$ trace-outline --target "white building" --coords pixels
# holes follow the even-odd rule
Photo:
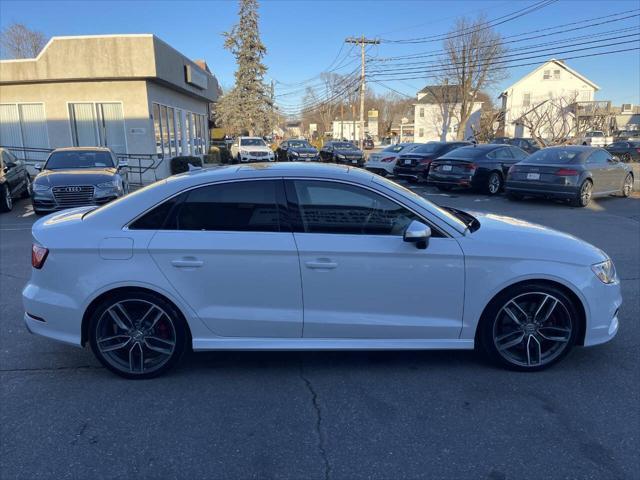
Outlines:
[[[360,124],[359,120],[347,120],[343,121],[337,120],[332,121],[332,139],[345,139],[351,141],[360,141],[361,137],[360,132]]]
[[[417,93],[417,102],[414,106],[414,142],[440,141],[451,141],[457,139],[461,106],[458,98],[459,90],[457,86],[451,85],[443,85],[439,86],[427,86]],[[474,102],[471,115],[466,125],[464,139],[473,137],[473,127],[479,125],[482,102]]]
[[[552,99],[562,99],[562,104],[567,105],[577,102],[590,102],[594,101],[595,92],[600,89],[597,85],[579,73],[567,66],[563,61],[552,59],[541,65],[506,89],[500,95],[504,117],[504,135],[510,137],[529,137],[531,132],[518,120],[537,105]]]

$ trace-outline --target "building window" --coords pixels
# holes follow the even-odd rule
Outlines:
[[[13,152],[16,157],[23,159],[26,157],[33,160],[46,160],[48,154],[35,152],[27,154],[19,149],[24,148],[49,148],[49,143],[46,122],[44,107],[43,103],[26,104],[0,104],[0,145],[8,147],[17,147]]]
[[[551,77],[551,71],[549,70],[544,70],[543,75],[543,79],[545,80],[549,80]]]
[[[560,78],[560,70],[558,69],[553,71],[553,77],[555,80],[559,80]]]
[[[530,106],[531,102],[531,94],[529,93],[525,93],[523,96],[522,106]]]
[[[160,107],[157,103],[153,103],[152,111],[155,137],[156,149],[156,154],[163,154],[162,130],[160,112]]]
[[[424,128],[420,128],[419,131],[418,136],[420,137],[424,137]]]
[[[422,107],[420,108],[419,109],[419,114],[420,118],[424,118],[424,108]]]
[[[167,107],[161,104],[160,110],[160,114],[162,129],[162,138],[163,152],[163,156],[167,155],[171,155],[169,147],[169,139],[167,119]]]
[[[78,147],[89,146],[103,146],[108,147],[116,153],[126,153],[126,137],[122,107],[121,103],[107,102],[103,103],[83,102],[83,103],[69,103],[69,117],[72,140],[73,145]]]
[[[182,145],[183,147],[182,140],[182,111],[177,109],[175,115],[176,125],[176,147],[178,155],[182,155],[186,154],[182,151]]]

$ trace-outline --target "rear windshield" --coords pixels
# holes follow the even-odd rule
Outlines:
[[[47,161],[44,168],[48,170],[69,169],[94,168],[113,168],[114,164],[110,153],[103,151],[62,151],[52,153]]]
[[[493,150],[480,149],[476,147],[470,146],[468,147],[462,147],[455,149],[439,158],[442,159],[463,159],[461,160],[469,159],[473,159],[488,153]]]
[[[412,147],[409,145],[392,145],[381,151],[384,152],[390,152],[397,153],[405,149],[409,150]]]
[[[416,153],[434,153],[441,149],[443,145],[441,143],[437,143],[433,142],[435,143],[429,143],[421,145],[420,145],[414,149],[412,151]]]
[[[522,164],[568,164],[576,162],[582,151],[566,148],[548,148],[537,151],[520,162]]]

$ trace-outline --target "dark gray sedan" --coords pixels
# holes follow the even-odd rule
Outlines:
[[[593,196],[606,196],[614,194],[621,194],[626,197],[632,193],[634,180],[631,168],[614,157],[604,149],[585,146],[561,146],[542,149],[513,166],[509,171],[505,188],[508,197],[513,200],[521,199],[525,196],[536,196],[569,200],[574,206],[585,207]]]
[[[128,166],[123,162],[119,162],[116,156],[110,149],[102,147],[80,147],[76,148],[62,148],[54,150],[48,158],[43,167],[36,166],[41,171],[34,180],[33,185],[32,202],[35,213],[41,214],[67,208],[91,205],[102,205],[127,193],[129,189],[127,178],[127,172],[122,168]]]

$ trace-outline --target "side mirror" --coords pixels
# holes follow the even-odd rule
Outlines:
[[[41,171],[42,169],[42,164],[38,163],[37,162],[34,166],[34,169],[38,171]]]
[[[7,171],[15,167],[16,167],[16,163],[7,161],[9,162],[5,162],[4,169],[6,171]]]
[[[118,163],[118,167],[119,169],[128,167],[128,161],[124,160],[122,160]]]
[[[404,242],[415,243],[417,249],[426,249],[428,244],[429,239],[432,234],[430,227],[418,221],[413,220],[407,227],[404,233],[403,238]]]

